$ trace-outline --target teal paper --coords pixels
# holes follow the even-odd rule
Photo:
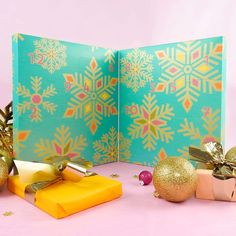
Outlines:
[[[118,92],[118,53],[114,50],[42,38],[19,34],[13,36],[14,80],[13,108],[14,116],[14,149],[16,157],[19,159],[35,161],[48,161],[49,158],[55,156],[65,156],[73,159],[82,157],[94,162],[96,164],[100,164],[117,160],[117,154]]]
[[[155,165],[158,161],[170,156],[181,156],[189,159],[188,150],[189,145],[200,146],[207,141],[218,141],[223,142],[224,106],[224,93],[221,88],[225,86],[225,57],[224,42],[222,37],[217,37],[206,39],[177,43],[166,44],[155,46],[120,51],[120,131],[124,136],[130,140],[130,158],[124,158],[124,161],[147,165]]]
[[[182,156],[188,159],[188,146],[192,145],[199,146],[208,141],[215,140],[223,142],[224,106],[225,57],[224,41],[222,37],[218,37],[193,41],[117,51],[114,50],[18,34],[13,36],[14,82],[13,106],[14,112],[14,150],[17,158],[26,160],[45,161],[52,156],[65,156],[71,158],[83,157],[98,165],[119,160],[127,162],[148,165],[154,165],[160,160],[170,156]],[[120,114],[118,123],[118,110]]]

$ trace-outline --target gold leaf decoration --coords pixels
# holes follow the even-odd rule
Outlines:
[[[57,105],[50,101],[50,98],[56,95],[57,93],[56,89],[52,84],[47,87],[47,88],[43,90],[42,87],[42,78],[37,76],[33,77],[31,77],[31,88],[29,89],[27,88],[23,85],[19,84],[17,90],[18,95],[24,99],[23,101],[19,103],[17,107],[19,115],[21,115],[27,112],[27,111],[31,111],[29,117],[31,121],[37,122],[42,121],[42,110],[46,110],[49,114],[53,114],[56,111]]]
[[[118,178],[121,177],[117,174],[111,174],[110,177],[113,178]]]
[[[12,216],[14,213],[11,211],[7,211],[3,213],[3,216]]]
[[[0,109],[0,157],[6,161],[8,165],[9,171],[10,171],[12,163],[13,153],[13,117],[12,102],[10,102],[5,108],[4,110]]]

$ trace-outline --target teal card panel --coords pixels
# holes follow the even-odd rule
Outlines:
[[[224,94],[223,90],[225,78],[225,49],[222,37],[215,37],[206,39],[139,48],[120,51],[120,128],[121,140],[120,147],[126,146],[126,150],[125,154],[120,156],[120,160],[123,161],[147,165],[154,165],[160,160],[170,156],[182,156],[188,159],[188,148],[190,145],[199,146],[206,142],[214,140],[223,141],[224,105]]]
[[[160,160],[170,156],[182,156],[189,159],[188,150],[189,145],[200,146],[206,142],[214,140],[224,142],[223,126],[224,122],[225,52],[224,38],[219,37],[176,43],[117,51],[103,48],[25,35],[17,34],[13,36],[13,79],[14,149],[15,155],[18,159],[39,161],[46,161],[55,156],[63,156],[74,159],[82,157],[91,161],[95,164],[100,164],[117,161],[118,157],[120,161],[153,166]]]
[[[14,34],[13,39],[13,101],[14,123],[14,151],[16,158],[25,160],[38,161],[49,161],[51,157],[59,156],[63,156],[74,159],[85,158],[91,161],[95,164],[100,164],[116,161],[118,156],[118,70],[118,52],[114,50],[67,42],[19,34]]]

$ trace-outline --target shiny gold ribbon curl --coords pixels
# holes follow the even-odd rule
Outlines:
[[[236,178],[236,160],[227,158],[227,155],[224,155],[222,145],[218,142],[211,142],[204,144],[205,151],[204,149],[204,151],[198,148],[193,147],[189,147],[189,149],[190,159],[205,164],[207,169],[209,169],[213,170],[213,176],[219,179],[223,180],[231,178]]]
[[[25,197],[29,202],[34,203],[35,199],[35,193],[40,190],[65,179],[71,181],[76,182],[80,181],[83,177],[87,177],[92,176],[97,174],[87,170],[92,167],[92,163],[83,159],[75,161],[70,161],[64,157],[52,157],[50,163],[51,164],[44,163],[14,160],[13,174],[18,175],[21,182],[26,184],[25,191]]]

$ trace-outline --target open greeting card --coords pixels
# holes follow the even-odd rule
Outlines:
[[[225,60],[224,38],[220,37],[123,50],[116,50],[31,36],[16,33],[13,37],[13,80],[14,88],[13,101],[14,123],[14,150],[16,158],[24,160],[47,161],[56,156],[64,156],[72,159],[82,157],[92,161],[95,165],[117,161],[117,160],[148,165],[153,165],[160,160],[170,156],[183,156],[188,158],[188,145],[200,146],[204,143],[212,140],[223,141],[224,106]]]

